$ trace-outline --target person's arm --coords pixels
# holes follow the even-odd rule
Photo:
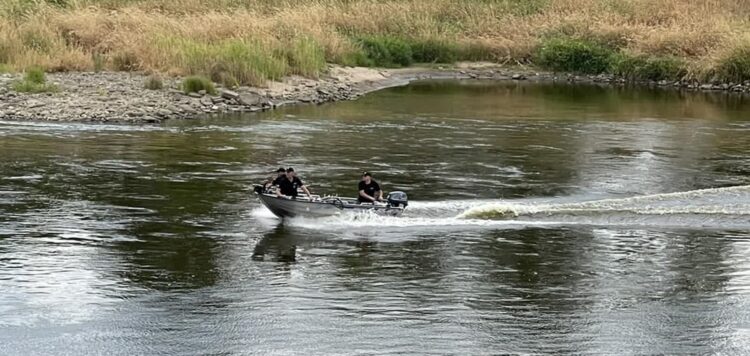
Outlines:
[[[311,196],[311,194],[307,187],[305,186],[307,185],[302,185],[301,187],[304,192],[309,196]]]
[[[359,193],[360,196],[372,202],[376,201],[375,200],[375,198],[367,194],[366,194],[364,190],[360,190]]]
[[[379,189],[377,192],[378,196],[378,200],[381,201],[383,200],[383,191]]]

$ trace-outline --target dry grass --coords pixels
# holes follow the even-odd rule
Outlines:
[[[667,56],[685,62],[690,75],[705,78],[726,75],[740,80],[749,70],[731,68],[750,61],[738,60],[750,47],[750,4],[743,0],[394,0],[214,0],[0,0],[0,63],[16,71],[35,65],[50,70],[93,70],[97,67],[118,70],[142,70],[181,75],[199,74],[227,82],[259,84],[265,79],[290,74],[315,76],[323,71],[325,62],[355,64],[368,55],[359,40],[364,36],[398,39],[411,44],[438,43],[451,51],[450,55],[432,54],[432,58],[456,60],[488,59],[504,63],[532,63],[540,43],[551,37],[566,37],[596,42],[633,56]]]

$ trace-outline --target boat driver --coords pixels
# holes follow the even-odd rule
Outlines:
[[[298,188],[300,188],[309,196],[311,195],[309,191],[302,181],[296,176],[294,169],[290,167],[286,170],[286,174],[278,179],[278,184],[279,188],[277,192],[277,196],[287,196],[296,199],[298,192]]]
[[[383,193],[379,186],[377,182],[372,179],[372,175],[368,172],[364,172],[360,181],[358,185],[358,203],[373,203],[383,200]]]

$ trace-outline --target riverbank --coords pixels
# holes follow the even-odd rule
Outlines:
[[[294,74],[314,78],[326,74],[327,64],[370,67],[407,67],[416,63],[454,63],[460,61],[486,61],[505,64],[531,66],[553,71],[592,74],[611,74],[638,80],[698,80],[704,82],[742,82],[750,79],[750,6],[738,0],[527,0],[423,0],[419,1],[331,0],[286,1],[278,0],[47,0],[43,1],[1,0],[0,5],[0,72],[21,72],[36,66],[48,72],[78,72],[120,71],[157,73],[167,76],[201,75],[228,86],[238,85],[259,86]]]
[[[603,85],[633,85],[667,87],[686,90],[723,91],[742,93],[750,93],[750,81],[738,84],[720,83],[711,84],[694,81],[630,81],[610,75],[584,75],[562,74],[535,70],[530,68],[507,67],[489,63],[474,62],[447,66],[380,69],[331,65],[327,73],[316,79],[293,76],[270,82],[264,87],[243,86],[229,89],[219,87],[216,93],[185,93],[181,88],[181,77],[163,79],[163,88],[154,90],[145,89],[144,84],[149,78],[147,74],[135,72],[66,72],[49,74],[48,81],[59,89],[55,92],[39,93],[21,93],[13,90],[13,83],[21,79],[21,74],[0,74],[0,120],[24,121],[156,123],[169,119],[188,119],[217,114],[268,111],[287,105],[317,104],[354,99],[371,92],[391,87],[405,85],[416,80],[447,79],[474,79],[478,80],[595,83]]]

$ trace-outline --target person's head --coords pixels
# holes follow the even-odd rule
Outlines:
[[[280,168],[275,172],[277,172],[277,176],[280,176],[285,174],[286,172],[286,170],[282,167]]]
[[[290,178],[294,177],[296,174],[293,168],[291,167],[290,167],[286,169],[286,175]]]
[[[371,182],[372,178],[371,174],[368,172],[363,172],[362,176],[362,180],[367,184],[369,184]]]

